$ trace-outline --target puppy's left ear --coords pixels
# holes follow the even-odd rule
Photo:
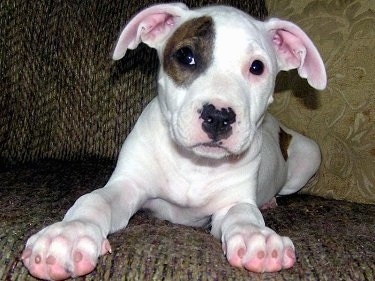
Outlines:
[[[265,22],[266,28],[271,37],[272,43],[276,53],[279,69],[280,70],[284,70],[297,69],[300,76],[307,79],[308,83],[313,87],[319,90],[323,90],[326,86],[327,82],[326,70],[325,69],[324,64],[318,51],[314,44],[301,28],[291,22],[273,18],[272,18]]]

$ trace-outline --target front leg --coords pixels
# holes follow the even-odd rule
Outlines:
[[[233,206],[228,210],[222,210],[214,215],[212,225],[212,234],[221,237],[223,250],[230,264],[237,267],[243,267],[252,272],[273,272],[292,267],[296,261],[294,247],[292,241],[287,237],[282,237],[269,228],[265,226],[263,218],[259,210],[255,205],[248,203],[240,203]]]
[[[111,251],[110,245],[107,239],[108,234],[121,228],[126,226],[130,218],[143,202],[141,192],[131,182],[111,181],[105,187],[80,197],[69,210],[62,221],[48,226],[29,238],[22,256],[23,262],[33,276],[43,279],[56,280],[60,280],[72,277],[84,275],[90,272],[95,268],[99,256]]]

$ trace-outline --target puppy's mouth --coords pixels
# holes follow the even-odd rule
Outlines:
[[[211,142],[199,143],[192,146],[191,148],[194,153],[198,155],[216,159],[218,159],[229,156],[229,155],[234,154],[224,146],[223,147],[223,143],[219,141],[220,142]]]
[[[200,143],[193,145],[192,148],[201,147],[215,148],[219,148],[226,149],[223,145],[223,143],[221,141],[217,142],[211,141],[213,142],[208,142]]]

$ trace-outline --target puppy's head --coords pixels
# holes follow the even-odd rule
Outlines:
[[[114,60],[122,58],[128,49],[136,48],[141,41],[157,50],[161,64],[159,75],[159,101],[164,115],[168,123],[172,138],[178,144],[198,155],[217,159],[232,155],[239,155],[249,148],[254,139],[268,105],[272,102],[272,97],[276,75],[281,70],[298,69],[298,73],[317,89],[323,89],[326,85],[326,75],[323,63],[318,52],[312,42],[302,30],[292,23],[276,19],[261,22],[234,8],[223,6],[214,6],[191,10],[184,5],[175,3],[156,5],[142,11],[132,19],[121,33],[113,55]]]

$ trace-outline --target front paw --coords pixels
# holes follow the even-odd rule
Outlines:
[[[62,280],[71,277],[84,275],[92,271],[95,267],[99,256],[111,251],[109,243],[107,239],[103,238],[99,227],[93,224],[81,221],[72,221],[70,222],[60,222],[50,225],[28,239],[22,258],[24,264],[28,269],[31,275],[41,279],[56,280]]]
[[[291,268],[294,264],[296,260],[294,245],[288,237],[283,237],[277,234],[272,230],[266,227],[260,228],[253,226],[243,227],[239,230],[235,231],[223,236],[223,249],[230,264],[237,267],[243,267],[252,272],[275,272],[284,269]]]

